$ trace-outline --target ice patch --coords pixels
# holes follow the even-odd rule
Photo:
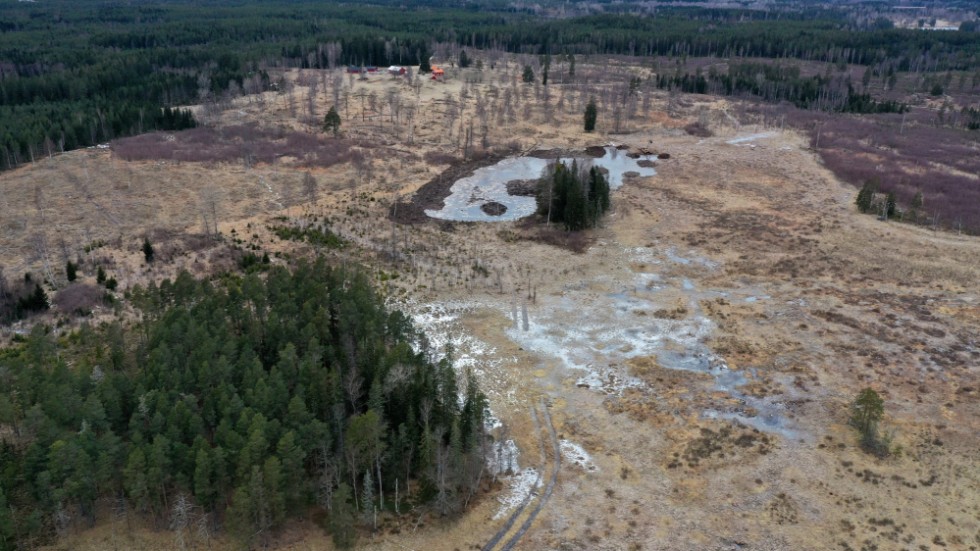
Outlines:
[[[451,187],[449,196],[444,199],[444,207],[439,210],[425,210],[426,215],[433,218],[458,221],[490,222],[499,221],[513,221],[533,214],[536,209],[536,201],[534,197],[509,195],[506,186],[508,181],[536,179],[540,177],[548,161],[531,157],[515,157],[505,159],[491,166],[479,168],[471,175],[459,180]],[[495,217],[481,210],[484,204],[495,202],[505,205],[507,211]]]
[[[560,451],[566,462],[576,465],[586,471],[591,472],[598,471],[598,467],[594,464],[590,455],[586,452],[582,446],[567,440],[562,439],[560,442]]]
[[[477,169],[471,175],[460,179],[451,186],[449,196],[443,200],[444,206],[440,210],[425,209],[426,216],[438,219],[471,222],[488,222],[511,221],[529,216],[535,212],[537,206],[535,197],[509,195],[506,184],[512,181],[540,179],[550,160],[531,157],[510,157],[490,166]],[[611,191],[623,186],[626,173],[634,173],[642,177],[656,175],[655,168],[638,165],[641,160],[653,161],[657,158],[653,154],[634,159],[614,147],[606,147],[604,156],[600,158],[560,158],[560,162],[569,165],[575,160],[582,166],[592,166],[606,169]],[[489,215],[482,208],[489,203],[498,203],[506,206],[506,211],[499,215]]]

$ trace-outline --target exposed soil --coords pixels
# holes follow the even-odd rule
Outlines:
[[[508,182],[506,185],[508,194],[516,196],[530,196],[532,197],[537,195],[537,180],[519,180]]]

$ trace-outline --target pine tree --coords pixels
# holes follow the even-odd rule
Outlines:
[[[206,446],[198,450],[195,460],[194,481],[194,495],[199,504],[206,509],[210,509],[214,502],[215,494],[212,479],[213,468],[210,453]]]
[[[894,217],[896,213],[896,197],[894,192],[888,192],[886,199],[886,214],[889,219]]]
[[[595,128],[597,117],[597,109],[594,97],[590,98],[585,110],[584,117],[584,128],[585,132],[592,132]]]
[[[344,549],[352,547],[356,541],[357,536],[355,526],[354,512],[350,502],[351,498],[351,488],[345,483],[340,483],[332,495],[328,524],[334,544],[339,548]]]
[[[149,504],[149,489],[146,472],[147,472],[147,464],[145,455],[141,447],[136,446],[130,453],[125,467],[123,471],[124,483],[124,487],[132,502],[138,511],[145,511]]]
[[[465,49],[462,49],[459,54],[458,63],[460,68],[465,68],[469,67],[471,63],[470,59],[466,53]]]
[[[77,278],[77,265],[69,260],[66,264],[66,274],[68,282],[74,282]]]
[[[107,276],[105,271],[103,267],[99,266],[97,270],[96,282],[100,285],[103,285],[106,281]]]
[[[877,392],[870,388],[864,388],[851,405],[851,424],[860,432],[862,439],[862,446],[871,451],[882,451],[878,437],[878,425],[884,414],[884,401]]]
[[[341,120],[335,106],[331,106],[324,119],[323,130],[325,132],[332,132],[335,137],[339,134],[339,130],[341,125]]]

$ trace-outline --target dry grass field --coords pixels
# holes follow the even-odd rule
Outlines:
[[[519,63],[498,63],[494,70],[451,71],[446,83],[423,80],[418,87],[378,75],[367,81],[292,71],[293,91],[240,99],[211,116],[217,128],[247,125],[270,129],[262,140],[287,140],[290,132],[309,132],[308,104],[320,118],[338,97],[344,146],[327,148],[345,159],[327,167],[284,154],[267,163],[237,158],[199,162],[149,158],[126,162],[110,148],[71,152],[0,176],[0,261],[6,274],[46,273],[54,289],[62,285],[64,260],[80,257],[86,278],[101,264],[117,274],[121,289],[172,275],[182,268],[201,273],[230,268],[245,250],[269,253],[274,263],[316,252],[314,245],[277,238],[272,227],[325,223],[350,245],[321,252],[368,265],[394,305],[407,309],[437,344],[454,343],[458,364],[477,374],[501,423],[494,434],[520,449],[516,467],[537,472],[542,483],[523,510],[516,506],[534,483],[515,474],[501,479],[459,519],[445,520],[418,511],[384,521],[378,533],[360,535],[364,549],[480,549],[499,533],[502,549],[526,520],[529,527],[515,549],[711,549],[976,550],[980,543],[980,239],[859,216],[853,204],[855,192],[823,167],[803,136],[777,129],[736,125],[731,104],[713,98],[649,93],[613,134],[611,97],[641,68],[581,62],[575,82],[536,86],[521,84]],[[524,222],[393,224],[390,207],[466,156],[551,149],[572,150],[611,143],[663,154],[653,177],[631,179],[613,195],[611,212],[578,253],[554,245]],[[160,528],[107,520],[94,529],[69,534],[55,549],[171,549],[173,536]],[[892,436],[893,455],[882,459],[864,453],[848,420],[848,406],[860,389],[871,386],[885,398],[884,432]],[[281,549],[330,549],[329,539],[312,521],[291,523],[279,537]],[[580,125],[584,104],[593,93],[601,99],[598,133],[585,134]],[[145,266],[139,250],[145,235],[157,244],[165,261]],[[708,125],[714,136],[692,137],[682,129],[696,120]],[[193,541],[200,549],[233,547],[220,537]],[[309,82],[325,83],[308,99]],[[205,236],[216,221],[221,239]]]

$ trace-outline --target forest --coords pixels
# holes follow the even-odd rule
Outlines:
[[[55,0],[41,4],[14,2],[0,6],[0,170],[60,152],[154,130],[175,130],[195,126],[191,115],[178,107],[276,88],[266,69],[273,67],[332,67],[348,64],[369,65],[416,64],[439,44],[531,54],[615,54],[647,56],[786,59],[886,66],[889,71],[975,71],[980,65],[980,32],[926,32],[868,26],[837,10],[777,11],[662,6],[652,15],[629,3],[597,13],[555,18],[487,0],[458,7],[436,0],[398,9],[383,0],[354,6],[332,2],[216,2],[204,7],[188,3],[154,1],[135,4],[81,4]],[[727,93],[748,92],[771,101],[786,99],[802,106],[860,112],[900,111],[900,104],[882,103],[850,92],[845,84],[813,78],[777,79],[759,85],[736,75],[661,75],[657,86],[699,92],[715,80]]]
[[[459,512],[478,491],[485,464],[487,402],[472,376],[456,376],[450,351],[433,351],[403,313],[388,310],[363,273],[318,262],[300,264],[293,270],[274,266],[265,275],[229,276],[215,282],[197,280],[187,274],[129,292],[139,311],[139,323],[87,326],[60,338],[38,323],[20,345],[3,351],[0,357],[0,425],[11,429],[0,441],[0,550],[33,548],[74,526],[90,526],[108,514],[127,510],[175,531],[203,526],[208,531],[228,530],[247,545],[262,544],[291,515],[319,519],[340,547],[353,544],[358,526],[370,527],[378,511],[406,511],[422,503],[445,515]]]

